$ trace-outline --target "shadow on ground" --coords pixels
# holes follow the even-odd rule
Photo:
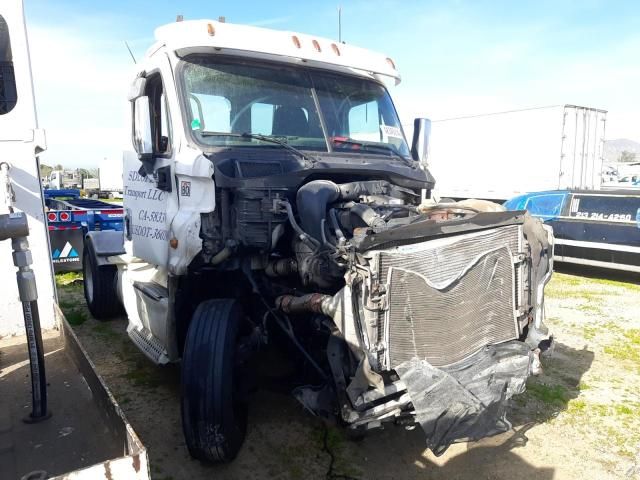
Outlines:
[[[543,360],[544,373],[537,377],[530,377],[527,383],[527,391],[514,399],[514,408],[511,418],[514,425],[519,426],[531,423],[543,423],[555,417],[561,412],[566,410],[570,401],[576,399],[580,394],[582,377],[590,368],[593,362],[595,354],[585,346],[581,349],[575,349],[557,341],[552,356]]]
[[[76,327],[76,331],[149,451],[152,478],[162,480],[219,478],[228,479],[320,479],[324,478],[391,479],[538,479],[545,480],[557,477],[555,468],[528,463],[519,452],[528,442],[527,433],[533,426],[549,421],[566,409],[579,394],[582,376],[590,369],[595,353],[586,349],[575,349],[558,342],[553,357],[544,360],[545,374],[529,380],[527,392],[515,398],[509,416],[515,428],[507,433],[477,442],[453,445],[442,457],[436,457],[425,448],[424,435],[419,428],[411,431],[391,426],[382,431],[374,432],[359,443],[347,440],[344,430],[333,426],[328,427],[327,446],[335,460],[333,472],[350,477],[327,477],[331,455],[324,449],[323,424],[304,410],[287,392],[286,381],[281,377],[261,378],[259,391],[251,399],[249,429],[245,445],[233,464],[212,467],[206,466],[190,458],[183,440],[180,418],[179,366],[156,367],[134,348],[126,334],[126,321],[95,322],[79,303],[81,290],[76,285],[60,296],[63,304],[67,299],[86,320]],[[282,358],[267,359],[261,370],[281,371],[285,377],[290,365],[282,364]],[[550,465],[542,460],[539,465]]]
[[[567,409],[570,401],[578,397],[582,376],[590,369],[595,354],[587,349],[575,349],[558,342],[553,357],[544,359],[545,372],[542,376],[530,378],[527,391],[513,400],[513,404],[508,416],[514,427],[507,433],[473,443],[453,445],[442,457],[436,457],[425,449],[424,436],[420,430],[409,431],[391,427],[380,433],[371,435],[355,447],[356,457],[361,474],[359,478],[386,479],[422,478],[435,479],[554,479],[554,468],[538,468],[528,463],[518,455],[517,450],[527,445],[527,431],[538,424],[545,423]]]
[[[32,404],[30,370],[26,337],[0,338],[0,479],[6,480],[20,478],[35,470],[42,470],[53,476],[118,457],[122,455],[121,439],[105,420],[84,379],[66,352],[64,341],[57,333],[45,332],[43,343],[45,356],[48,402],[48,411],[52,414],[50,418],[36,423],[26,423],[22,421],[30,413]]]

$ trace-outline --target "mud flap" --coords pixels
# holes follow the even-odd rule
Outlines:
[[[82,271],[82,259],[84,247],[84,235],[82,229],[67,229],[63,230],[49,230],[49,235],[51,247],[52,261],[55,273],[78,271]]]
[[[416,422],[420,424],[426,436],[427,445],[436,456],[442,455],[451,444],[463,441],[471,441],[505,432],[511,429],[511,424],[506,418],[506,410],[511,396],[524,392],[526,380],[530,373],[533,356],[529,346],[521,342],[514,341],[487,347],[454,366],[440,369],[433,366],[426,361],[415,358],[399,365],[395,370],[406,385],[415,410]]]

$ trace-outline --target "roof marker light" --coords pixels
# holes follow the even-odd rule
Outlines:
[[[339,56],[341,55],[340,51],[338,47],[335,43],[331,43],[333,44],[331,46],[335,54]]]
[[[208,33],[210,36],[214,36],[215,34],[215,29],[213,25],[214,24],[208,23],[207,26]]]
[[[317,52],[321,52],[321,48],[319,43],[318,41],[314,39],[312,42],[312,43],[314,47]]]
[[[294,44],[297,48],[301,48],[301,43],[299,39],[296,35],[294,35],[291,37]]]

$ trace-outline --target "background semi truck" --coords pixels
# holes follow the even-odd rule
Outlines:
[[[503,201],[528,192],[562,189],[599,189],[602,181],[602,169],[606,119],[607,112],[601,109],[571,105],[552,106],[483,114],[472,114],[455,118],[432,121],[430,168],[437,180],[435,192],[442,198],[479,198]]]
[[[193,457],[210,462],[228,462],[238,454],[246,434],[248,397],[254,386],[256,352],[266,347],[285,351],[297,367],[293,395],[312,413],[333,417],[353,432],[361,433],[388,423],[423,428],[428,447],[440,455],[453,442],[482,438],[511,428],[505,416],[507,399],[524,390],[527,376],[540,372],[540,353],[551,351],[552,338],[544,325],[544,288],[552,273],[552,231],[521,211],[510,211],[486,201],[438,204],[430,197],[435,181],[427,167],[429,121],[416,118],[410,148],[385,84],[401,81],[394,62],[387,56],[319,37],[206,20],[171,23],[155,30],[156,42],[136,65],[129,92],[131,142],[123,154],[124,232],[100,231],[86,234],[83,262],[85,297],[93,316],[101,320],[127,313],[129,338],[156,364],[181,361],[181,415],[186,444]]]

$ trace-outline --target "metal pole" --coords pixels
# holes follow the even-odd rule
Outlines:
[[[571,184],[571,188],[575,188],[575,172],[577,149],[577,142],[578,120],[578,112],[577,107],[575,109],[574,107],[575,115],[574,137],[573,148],[573,158],[572,171]]]
[[[583,171],[582,175],[581,188],[589,189],[588,182],[589,161],[590,153],[590,145],[591,113],[585,109],[584,116],[585,114],[585,131],[584,133],[585,137],[584,142],[585,146],[584,147],[585,151],[583,163]]]
[[[584,179],[585,161],[585,150],[587,131],[587,114],[586,110],[583,111],[582,134],[582,141],[580,178],[580,184],[578,188],[584,188],[584,182],[583,177]]]
[[[566,105],[563,110],[562,131],[561,141],[560,158],[560,164],[558,180],[558,189],[562,189],[564,185],[562,184],[565,173],[564,169],[566,168],[565,159],[565,141],[567,137],[566,132],[566,121],[568,113]]]
[[[606,139],[606,116],[607,112],[604,112],[604,115],[602,119],[602,136],[600,140],[599,159],[599,160],[601,167],[601,173],[602,171],[602,167],[604,164],[604,150]],[[602,179],[601,182],[602,184]]]
[[[599,126],[599,112],[595,111],[595,120],[593,120],[594,128],[592,157],[591,168],[591,189],[598,189],[601,182],[597,183],[595,178],[596,174],[601,179],[601,171],[596,173],[596,157],[598,153],[597,142]]]
[[[341,6],[339,6],[338,9],[338,33],[339,43],[342,43],[341,36]]]

